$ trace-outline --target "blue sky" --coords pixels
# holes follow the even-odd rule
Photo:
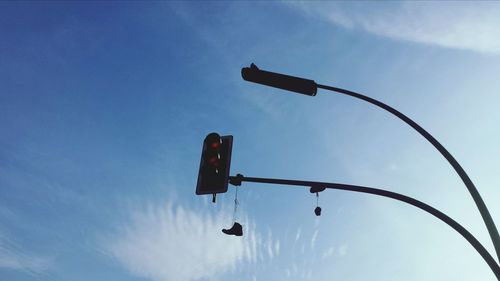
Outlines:
[[[165,281],[220,280],[496,280],[488,267],[471,246],[449,227],[422,211],[388,199],[331,190],[319,195],[322,217],[315,217],[316,198],[305,188],[244,184],[239,192],[239,218],[246,234],[242,237],[227,237],[219,231],[231,225],[234,189],[219,197],[216,205],[194,194],[202,140],[211,131],[235,136],[231,174],[348,183],[383,188],[415,197],[447,213],[471,231],[493,255],[493,248],[476,207],[459,177],[431,145],[395,117],[359,100],[320,90],[316,98],[297,95],[242,81],[239,70],[253,62],[263,69],[304,77],[326,84],[361,92],[399,109],[434,135],[460,162],[478,188],[494,220],[500,225],[500,110],[500,85],[497,78],[500,71],[500,4],[493,2],[395,2],[369,3],[239,2],[42,2],[0,2],[0,262],[0,280],[142,280]]]

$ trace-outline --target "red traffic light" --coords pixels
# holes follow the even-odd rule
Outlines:
[[[217,156],[214,156],[208,159],[208,163],[213,166],[218,167],[219,165],[220,156],[218,153]]]
[[[219,134],[215,133],[209,133],[211,134],[207,135],[204,142],[209,146],[214,149],[218,149],[220,146],[221,142],[221,138]]]
[[[204,140],[198,176],[198,181],[196,191],[196,195],[224,193],[227,192],[229,178],[232,143],[232,136],[221,136],[216,133],[209,133]]]
[[[220,147],[220,143],[221,145],[220,141],[218,142],[212,142],[209,146],[213,149],[219,149]]]

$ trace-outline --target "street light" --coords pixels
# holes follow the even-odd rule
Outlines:
[[[302,94],[311,96],[315,96],[317,92],[318,85],[312,80],[271,72],[265,71],[258,69],[256,65],[252,63],[250,67],[242,69],[242,76],[246,81],[250,81],[256,83],[278,88],[285,90],[291,91]]]
[[[464,170],[456,160],[434,137],[415,122],[405,115],[393,108],[379,101],[364,95],[351,91],[335,87],[318,84],[314,81],[298,77],[291,76],[278,73],[260,70],[253,62],[250,67],[242,68],[241,73],[244,80],[256,83],[291,91],[310,96],[315,96],[318,88],[332,91],[350,96],[366,101],[383,109],[389,112],[397,117],[413,128],[432,144],[445,158],[455,170],[462,180],[469,191],[481,215],[489,233],[497,255],[498,260],[500,261],[500,236],[493,220],[486,206],[474,184]]]
[[[280,179],[268,178],[246,177],[238,173],[236,176],[230,176],[229,180],[232,185],[239,186],[244,182],[248,182],[294,186],[301,186],[310,187],[310,192],[315,193],[323,191],[326,189],[342,190],[370,194],[389,198],[403,202],[418,208],[430,214],[439,219],[451,227],[467,240],[481,256],[488,265],[498,280],[500,281],[500,266],[498,265],[493,257],[475,237],[460,224],[442,212],[423,202],[408,196],[394,192],[389,191],[382,189],[355,185],[336,183],[322,182]]]

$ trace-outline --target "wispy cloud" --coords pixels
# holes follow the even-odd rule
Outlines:
[[[280,241],[278,240],[274,241],[272,237],[272,233],[269,229],[268,234],[268,238],[266,242],[265,242],[267,245],[267,249],[268,257],[272,259],[274,257],[278,255],[279,255],[280,247]]]
[[[326,251],[324,251],[321,257],[323,259],[325,259],[332,256],[334,253],[335,248],[332,246],[333,247],[329,247]]]
[[[32,274],[36,274],[41,273],[47,270],[50,266],[52,262],[51,259],[34,255],[26,252],[22,248],[4,234],[0,233],[0,268],[28,272],[26,273]]]
[[[109,241],[108,251],[113,256],[133,274],[153,280],[158,281],[174,280],[185,281],[207,278],[213,278],[228,271],[236,270],[238,265],[245,263],[254,263],[264,258],[261,252],[265,251],[270,258],[279,252],[279,248],[272,240],[271,233],[266,240],[246,221],[242,222],[244,229],[244,237],[225,236],[220,230],[232,220],[227,212],[221,211],[213,215],[207,214],[201,211],[197,212],[168,203],[163,206],[149,206],[146,210],[132,211],[130,222],[119,229],[116,237]]]
[[[485,53],[500,55],[500,4],[495,2],[420,2],[386,3],[347,3],[294,4],[312,16],[320,16],[337,25],[350,29],[361,30],[390,38],[451,48],[470,50]]]
[[[297,243],[301,236],[301,229],[300,226],[297,230],[295,237],[295,243]]]
[[[348,249],[348,245],[344,244],[340,246],[338,252],[339,250],[339,256],[342,257],[347,255]]]
[[[318,231],[320,230],[316,229],[312,236],[310,244],[312,250],[315,247],[316,241],[318,235]]]
[[[278,240],[276,240],[274,246],[274,251],[275,255],[279,255],[280,253],[280,241]]]

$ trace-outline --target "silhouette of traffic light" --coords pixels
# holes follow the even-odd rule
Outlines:
[[[230,168],[232,146],[233,136],[221,136],[216,133],[209,133],[206,137],[203,143],[202,153],[201,158],[197,184],[196,191],[196,195],[212,194],[223,193],[227,192]]]

